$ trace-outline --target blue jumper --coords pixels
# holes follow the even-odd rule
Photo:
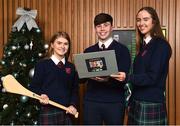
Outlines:
[[[132,98],[136,99],[137,100],[151,102],[164,102],[165,100],[164,92],[166,87],[166,79],[168,72],[169,60],[171,56],[171,48],[169,44],[164,40],[159,38],[152,38],[150,42],[144,47],[141,47],[141,49],[134,61],[133,70],[133,74],[129,76],[128,81],[133,84],[133,91]]]
[[[73,64],[67,61],[66,62],[63,68],[59,68],[52,60],[53,59],[44,59],[37,63],[35,67],[34,78],[33,76],[32,82],[29,89],[40,95],[41,94],[47,94],[50,100],[54,101],[63,105],[67,106],[71,105],[71,104],[76,106],[78,101],[78,77],[77,73]]]
[[[124,103],[125,98],[124,91],[124,86],[125,82],[120,82],[112,78],[110,78],[109,81],[105,82],[100,82],[90,79],[88,79],[87,84],[87,89],[85,97],[85,100],[99,102],[108,102],[110,103],[115,102],[119,102]],[[131,60],[130,56],[129,51],[126,46],[125,46],[118,42],[114,40],[113,41],[109,46],[107,49],[108,50],[115,50],[115,54],[117,62],[118,70],[121,71],[128,73],[130,68]],[[86,49],[85,49],[84,53],[90,52],[94,52],[101,51],[101,50],[99,47],[97,42],[96,44]]]

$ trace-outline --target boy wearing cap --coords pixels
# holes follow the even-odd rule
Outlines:
[[[92,78],[86,79],[87,83],[87,88],[84,101],[84,124],[94,124],[99,125],[104,124],[108,125],[117,124],[122,125],[124,120],[125,104],[125,97],[124,92],[125,92],[124,88],[125,82],[120,82],[112,78],[108,77],[96,77]],[[85,49],[84,53],[91,52],[95,52],[105,50],[115,50],[115,52],[118,68],[119,71],[123,71],[127,73],[129,72],[130,64],[131,64],[130,55],[128,49],[123,45],[112,39],[112,29],[113,19],[109,14],[103,13],[101,13],[97,15],[96,16],[94,20],[94,26],[96,34],[98,38],[98,42],[94,45],[91,46],[86,49]]]

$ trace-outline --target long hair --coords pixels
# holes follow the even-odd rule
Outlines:
[[[137,16],[139,13],[140,12],[144,10],[148,12],[150,14],[153,21],[151,22],[154,24],[153,27],[150,32],[151,37],[153,38],[158,37],[156,38],[161,38],[167,41],[163,34],[160,24],[159,18],[155,9],[151,7],[142,7],[138,12],[136,15],[136,19],[137,17]],[[144,36],[139,30],[136,24],[136,52],[138,53],[140,49],[140,43],[141,43]]]
[[[68,60],[70,54],[71,42],[70,38],[68,34],[68,33],[61,31],[57,32],[51,37],[51,38],[49,42],[49,49],[48,50],[47,57],[50,57],[53,53],[54,50],[53,49],[51,46],[52,42],[53,44],[57,38],[62,37],[68,40],[69,46],[67,53],[65,55],[66,60]]]

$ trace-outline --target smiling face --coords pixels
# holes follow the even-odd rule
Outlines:
[[[136,24],[138,29],[141,33],[142,34],[146,37],[150,35],[151,35],[151,30],[152,30],[154,26],[152,17],[151,16],[146,10],[144,10],[140,11],[137,15],[136,20]]]
[[[106,23],[102,23],[100,24],[95,26],[95,30],[99,40],[103,42],[104,41],[105,41],[111,36],[112,28],[111,22],[104,22]]]
[[[51,47],[54,51],[53,50],[53,54],[61,60],[61,59],[65,57],[65,55],[68,51],[69,47],[69,43],[68,40],[63,37],[58,37],[52,44],[51,42]]]

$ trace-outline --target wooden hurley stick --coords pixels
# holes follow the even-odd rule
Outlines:
[[[18,94],[26,96],[39,100],[41,100],[41,97],[37,94],[25,88],[11,75],[6,75],[8,76],[2,77],[3,86],[7,92],[12,93]],[[49,100],[49,104],[53,105],[54,106],[62,109],[67,111],[70,110],[66,107],[53,101]],[[78,118],[78,113],[79,115],[78,111],[74,116],[76,117],[74,118]]]

